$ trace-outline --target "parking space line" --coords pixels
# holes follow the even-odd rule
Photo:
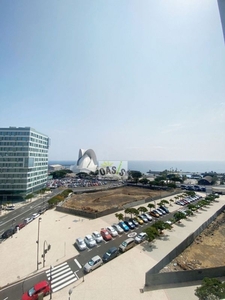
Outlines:
[[[78,259],[74,259],[74,261],[80,269],[82,268],[81,264],[76,260]]]

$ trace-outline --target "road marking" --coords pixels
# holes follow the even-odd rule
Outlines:
[[[129,233],[128,236],[129,237],[134,237],[138,234],[135,232],[131,232],[133,233]]]
[[[81,270],[82,267],[81,264],[76,260],[78,259],[74,259],[75,262]]]
[[[74,274],[67,262],[64,263],[55,267],[51,267],[50,269],[46,271],[46,275],[49,281],[51,282],[52,292],[55,292],[76,281],[78,278],[76,274]]]

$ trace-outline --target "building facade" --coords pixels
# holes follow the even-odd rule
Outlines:
[[[224,38],[224,42],[225,40],[225,0],[218,0],[218,3],[220,15],[222,27]]]
[[[28,127],[11,127],[7,128],[0,128],[0,200],[9,201],[20,198],[23,198],[27,195],[45,187],[46,185],[48,174],[48,160],[49,138],[45,135],[36,131],[35,129]]]

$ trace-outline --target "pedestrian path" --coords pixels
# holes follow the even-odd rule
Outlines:
[[[51,284],[52,290],[53,293],[65,287],[78,280],[78,279],[77,275],[73,273],[73,272],[66,261],[65,263],[59,265],[55,267],[50,267],[50,269],[46,271],[46,275],[48,279]]]

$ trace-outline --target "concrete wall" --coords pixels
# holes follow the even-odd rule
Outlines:
[[[225,267],[196,270],[176,272],[160,273],[159,272],[176,257],[185,250],[204,229],[224,210],[225,206],[224,206],[199,227],[196,231],[191,234],[175,248],[170,252],[160,261],[151,269],[146,273],[145,278],[145,286],[153,289],[164,284],[169,284],[173,283],[173,284],[198,280],[200,280],[210,275],[210,277],[220,277],[221,274],[225,275]]]
[[[79,210],[71,209],[73,208],[68,208],[58,205],[57,207],[56,205],[56,210],[61,212],[78,216],[90,219],[94,219],[97,218],[110,214],[118,212],[118,211],[122,209],[114,208],[113,208],[100,212],[88,212]]]
[[[206,277],[214,278],[219,277],[224,277],[225,275],[225,267],[223,266],[221,267],[209,268],[205,269],[189,270],[185,271],[181,271],[164,273],[152,274],[151,277],[151,283],[150,288],[153,289],[161,289],[163,286],[164,288],[168,285],[173,285],[196,281],[201,280]]]

